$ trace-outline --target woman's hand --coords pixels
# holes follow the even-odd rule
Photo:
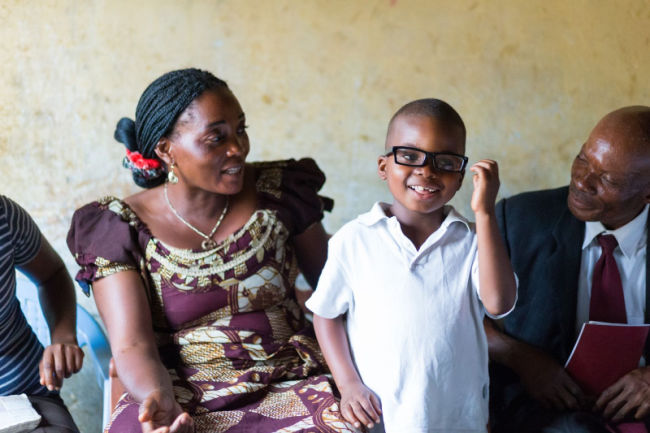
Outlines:
[[[496,197],[500,185],[498,171],[498,166],[495,160],[484,159],[473,165],[470,169],[474,174],[473,178],[474,190],[471,200],[471,208],[476,213],[483,213],[490,214],[494,213]]]
[[[345,419],[359,429],[362,424],[368,428],[373,428],[374,423],[380,423],[381,407],[379,398],[368,388],[362,383],[358,382],[341,389],[341,412]]]
[[[83,361],[84,353],[79,347],[74,337],[66,342],[53,343],[45,348],[39,366],[40,384],[45,386],[50,390],[60,390],[64,378],[67,378],[81,369]]]
[[[194,428],[193,421],[189,414],[183,410],[173,397],[159,390],[150,393],[141,404],[140,411],[138,419],[141,424],[143,433],[194,433]]]

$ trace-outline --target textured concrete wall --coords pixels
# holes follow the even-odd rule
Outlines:
[[[376,199],[389,199],[386,189],[375,173],[376,157],[382,149],[387,120],[398,107],[411,99],[433,96],[445,99],[457,108],[468,124],[468,153],[472,161],[489,156],[501,162],[502,195],[566,184],[571,159],[597,120],[608,111],[627,104],[650,104],[650,2],[646,0],[455,0],[294,1],[222,0],[86,0],[1,0],[0,5],[0,193],[11,196],[28,209],[68,263],[73,263],[64,242],[72,210],[105,194],[124,196],[137,190],[120,164],[125,149],[112,139],[115,123],[121,116],[133,116],[138,97],[151,80],[170,69],[192,66],[208,69],[227,80],[247,113],[253,160],[314,156],[329,177],[324,193],[336,199],[336,210],[324,221],[330,232],[369,207]],[[66,398],[84,431],[97,431],[98,400],[88,401],[88,391],[71,385]],[[468,179],[453,202],[468,216],[471,185]],[[80,297],[80,301],[92,309],[92,301]]]
[[[324,192],[337,200],[335,211],[325,220],[331,231],[370,206],[376,199],[388,199],[385,187],[375,174],[376,158],[382,148],[386,124],[393,111],[408,100],[428,96],[442,97],[456,107],[468,124],[468,153],[472,161],[489,156],[501,162],[503,196],[529,189],[565,184],[571,160],[594,123],[606,112],[626,104],[650,103],[650,3],[646,0],[504,0],[493,2],[473,0],[443,1],[387,0],[365,1],[225,1],[128,0],[50,1],[3,0],[0,4],[0,65],[0,149],[2,181],[0,191],[23,203],[64,255],[68,254],[63,242],[72,210],[88,201],[108,193],[123,196],[137,190],[120,163],[124,149],[111,138],[115,123],[122,115],[133,116],[139,95],[150,81],[167,70],[190,66],[207,68],[228,81],[248,115],[253,159],[314,156],[329,177]],[[453,202],[467,214],[471,183],[467,181]]]
[[[120,163],[124,149],[111,138],[115,123],[122,115],[133,116],[138,97],[151,80],[170,69],[197,65],[227,79],[248,115],[253,159],[314,156],[329,177],[324,192],[337,200],[337,206],[325,223],[332,231],[379,199],[389,199],[375,172],[375,160],[383,145],[387,119],[403,102],[428,95],[443,98],[456,107],[469,126],[468,153],[472,161],[489,156],[501,162],[503,195],[566,183],[570,161],[591,128],[603,114],[621,105],[650,102],[650,3],[646,0],[609,1],[591,0],[474,1],[222,1],[3,1],[0,5],[0,28],[2,76],[0,83],[0,154],[2,166],[1,192],[15,198],[31,212],[62,254],[67,254],[63,241],[73,209],[105,193],[123,196],[137,190]],[[471,184],[467,181],[453,203],[467,214]]]

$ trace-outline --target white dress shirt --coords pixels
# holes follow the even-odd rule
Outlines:
[[[582,255],[578,286],[576,321],[576,336],[580,331],[582,325],[589,320],[589,315],[592,278],[594,267],[601,255],[601,248],[596,238],[600,234],[610,234],[616,237],[618,245],[614,250],[614,257],[620,273],[624,296],[628,324],[643,324],[644,318],[646,295],[646,276],[647,232],[648,209],[650,205],[646,205],[643,211],[629,223],[615,230],[608,230],[599,222],[586,222],[584,239],[582,247]]]
[[[327,260],[315,292],[307,302],[308,308],[322,317],[334,318],[346,313],[348,337],[354,362],[363,382],[380,397],[383,413],[383,422],[374,428],[372,432],[427,433],[485,433],[488,419],[488,390],[489,386],[487,342],[482,323],[485,312],[478,295],[478,265],[477,242],[474,226],[449,206],[445,207],[446,218],[418,250],[403,233],[397,218],[385,216],[386,204],[376,203],[371,210],[343,226],[330,240]]]

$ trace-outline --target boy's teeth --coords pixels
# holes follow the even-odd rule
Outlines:
[[[428,192],[434,192],[434,190],[433,189],[421,186],[413,185],[414,186],[410,186],[410,188],[416,191],[421,192],[427,191]]]

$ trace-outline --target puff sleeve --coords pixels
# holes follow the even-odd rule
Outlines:
[[[90,284],[94,281],[101,278],[124,270],[139,269],[143,258],[142,245],[146,245],[146,233],[142,233],[142,228],[133,218],[130,222],[124,205],[117,200],[109,202],[92,202],[75,211],[67,238],[68,247],[81,268],[75,278],[87,296],[90,292]]]
[[[308,227],[322,219],[324,211],[330,211],[333,207],[333,199],[317,195],[325,181],[325,176],[313,159],[305,158],[297,161],[293,159],[282,161],[263,162],[254,164],[256,176],[256,187],[261,199],[262,206],[277,211],[280,219],[288,228],[292,235],[296,235],[305,231]]]

